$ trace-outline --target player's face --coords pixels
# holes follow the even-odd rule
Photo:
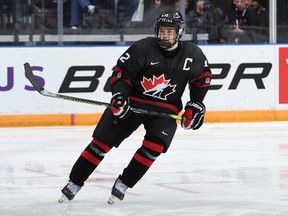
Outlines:
[[[168,42],[174,44],[175,41],[177,36],[176,31],[177,30],[173,27],[164,26],[160,26],[159,29],[159,36],[161,41],[164,42]]]

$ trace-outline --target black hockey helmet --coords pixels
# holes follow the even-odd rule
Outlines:
[[[176,11],[165,10],[167,11],[163,11],[157,19],[156,22],[154,30],[154,32],[156,36],[159,40],[159,44],[161,48],[166,49],[168,49],[172,47],[181,37],[184,31],[185,22],[180,12]],[[177,36],[175,42],[173,43],[162,42],[160,41],[159,32],[159,27],[161,26],[168,26],[175,27]]]

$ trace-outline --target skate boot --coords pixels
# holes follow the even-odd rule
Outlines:
[[[87,7],[88,15],[90,16],[94,14],[96,7],[93,5],[88,5]]]
[[[121,175],[119,175],[119,176],[116,180],[112,188],[111,195],[108,201],[109,204],[113,204],[115,200],[115,197],[120,200],[123,200],[125,195],[126,189],[127,191],[128,186],[125,185],[120,179]]]
[[[66,186],[61,190],[62,194],[61,198],[57,201],[60,203],[61,203],[68,200],[71,201],[79,191],[82,187],[84,185],[80,186],[75,184],[71,181],[69,180]]]

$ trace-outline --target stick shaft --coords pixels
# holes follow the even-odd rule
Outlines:
[[[81,98],[64,95],[56,93],[53,93],[47,90],[42,86],[40,84],[37,80],[33,73],[29,63],[25,63],[24,66],[26,76],[29,80],[33,86],[41,95],[49,97],[61,99],[75,102],[79,102],[87,104],[96,105],[111,108],[114,107],[109,103],[98,101]],[[177,120],[181,120],[181,116],[180,116],[173,114],[163,113],[154,111],[131,107],[131,111],[135,112],[136,113],[150,115],[162,117],[172,118]]]

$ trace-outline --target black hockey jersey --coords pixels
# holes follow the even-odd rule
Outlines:
[[[111,89],[113,94],[119,92],[128,96],[132,107],[177,114],[182,110],[182,96],[188,84],[190,88],[190,99],[193,101],[202,101],[206,94],[210,85],[211,73],[206,57],[198,46],[189,41],[179,41],[179,45],[177,49],[173,51],[166,51],[160,48],[158,42],[158,38],[149,37],[140,40],[131,45],[118,60],[110,80]]]

